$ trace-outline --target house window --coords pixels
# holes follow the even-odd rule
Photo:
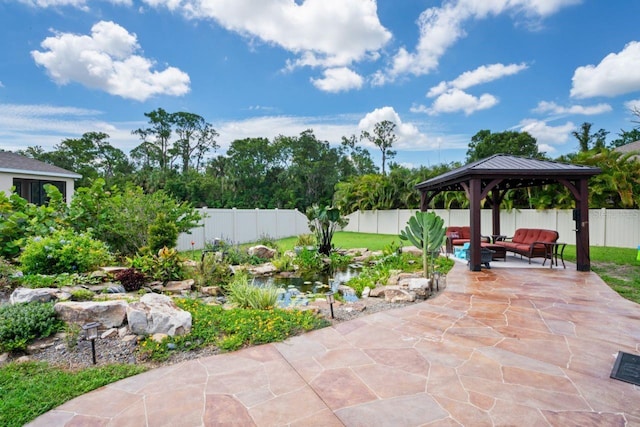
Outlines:
[[[27,200],[27,201],[37,205],[44,205],[48,200],[46,193],[44,189],[44,185],[49,184],[54,185],[62,193],[64,201],[66,198],[66,182],[62,181],[25,179],[19,178],[13,178],[13,184],[16,194]]]

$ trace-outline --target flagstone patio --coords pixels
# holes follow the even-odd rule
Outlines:
[[[446,290],[435,298],[406,308],[376,313],[284,341],[156,369],[112,384],[68,402],[33,421],[29,426],[214,426],[226,424],[268,426],[486,426],[503,425],[532,426],[640,426],[640,387],[609,378],[618,351],[640,354],[640,306],[618,296],[594,273],[577,271],[573,268],[496,268],[471,273],[463,263],[457,263],[447,278]]]

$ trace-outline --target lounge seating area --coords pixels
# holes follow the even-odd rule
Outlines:
[[[548,245],[558,242],[559,234],[556,230],[538,229],[520,228],[515,231],[514,236],[509,238],[505,237],[499,237],[494,243],[494,245],[504,247],[505,250],[528,258],[530,263],[532,258],[550,258],[552,253]]]
[[[532,258],[538,258],[551,259],[554,254],[553,245],[557,243],[559,236],[558,232],[554,230],[527,228],[520,228],[515,231],[513,237],[501,236],[495,236],[495,241],[491,242],[489,237],[483,236],[481,245],[484,251],[489,250],[492,254],[492,260],[501,259],[506,261],[506,253],[508,252],[528,258],[530,265]],[[461,259],[468,259],[468,254],[470,238],[470,227],[466,226],[451,226],[446,228],[446,251]],[[483,256],[483,263],[488,264]]]

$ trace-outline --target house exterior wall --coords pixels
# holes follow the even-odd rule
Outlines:
[[[13,179],[16,178],[38,180],[47,180],[64,182],[66,187],[66,202],[69,204],[72,200],[75,189],[75,180],[71,178],[67,178],[56,176],[38,175],[19,173],[12,173],[0,172],[0,191],[2,191],[8,196],[10,195],[10,191],[13,186]]]

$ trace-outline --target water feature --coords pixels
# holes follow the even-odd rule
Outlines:
[[[280,274],[272,276],[256,277],[252,280],[256,286],[274,286],[281,290],[280,294],[279,305],[283,307],[294,305],[307,305],[310,299],[317,298],[323,298],[325,293],[331,291],[337,294],[339,285],[345,285],[352,277],[356,277],[360,272],[362,267],[356,264],[352,264],[347,268],[335,271],[333,275],[326,272],[319,272],[295,277]],[[345,301],[354,301],[358,299],[355,292],[343,291],[342,296]]]

